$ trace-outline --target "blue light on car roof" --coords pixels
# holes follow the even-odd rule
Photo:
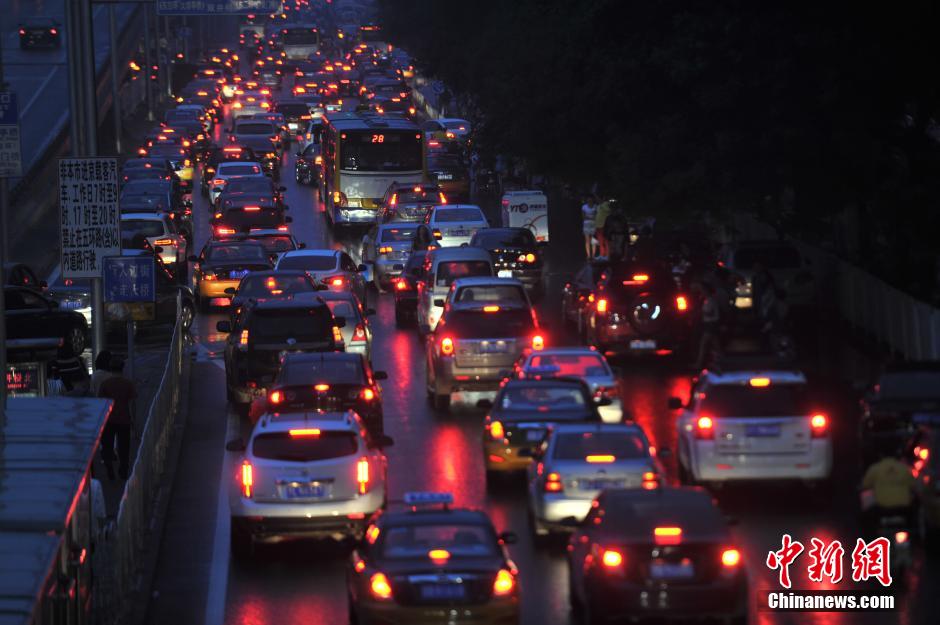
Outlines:
[[[404,495],[403,500],[405,504],[412,505],[433,505],[438,504],[449,505],[453,503],[453,494],[444,492],[409,492]]]
[[[524,370],[527,375],[549,375],[559,373],[561,368],[557,365],[540,365],[538,366],[526,366]]]

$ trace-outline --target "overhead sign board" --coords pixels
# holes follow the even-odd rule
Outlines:
[[[201,15],[224,14],[263,14],[280,13],[282,9],[282,0],[156,0],[157,15]]]
[[[0,94],[0,177],[18,177],[22,175],[22,163],[20,145],[20,133],[17,101],[15,93],[3,90]]]
[[[103,258],[121,254],[120,215],[118,200],[119,195],[117,161],[113,158],[80,158],[76,159],[59,159],[59,172],[60,244],[62,276],[66,278],[102,278]]]

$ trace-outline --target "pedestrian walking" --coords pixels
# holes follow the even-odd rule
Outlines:
[[[584,197],[581,209],[586,258],[590,260],[596,255],[595,236],[596,231],[595,222],[597,211],[597,198],[592,194],[588,194]]]
[[[108,350],[102,350],[95,359],[94,366],[94,371],[91,376],[89,384],[89,396],[98,398],[101,384],[112,375],[111,368],[112,353]]]
[[[608,248],[608,243],[605,236],[605,229],[606,221],[611,212],[612,208],[609,200],[605,200],[598,205],[595,217],[595,234],[598,241],[599,251],[599,256],[607,258],[609,253]]]
[[[700,370],[707,366],[720,351],[720,305],[713,285],[707,282],[702,284],[703,298],[701,309],[702,313],[701,322],[701,334],[697,359],[694,366],[696,370]]]
[[[59,354],[53,365],[63,386],[62,396],[82,397],[88,395],[89,385],[89,375],[85,364],[78,355],[74,354],[70,348],[63,348],[63,352]]]
[[[613,262],[623,260],[627,249],[628,237],[630,229],[630,225],[624,210],[616,200],[612,199],[607,201],[610,208],[610,212],[604,224],[604,238],[606,241],[608,258]]]
[[[111,375],[102,381],[99,388],[99,397],[108,398],[114,403],[102,435],[101,454],[109,478],[114,479],[115,446],[118,460],[118,474],[123,480],[128,477],[131,426],[132,422],[132,404],[138,395],[134,382],[122,374],[123,363],[111,361]]]

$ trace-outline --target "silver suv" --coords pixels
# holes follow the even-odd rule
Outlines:
[[[266,414],[256,423],[247,445],[238,439],[227,444],[228,451],[241,451],[242,455],[230,495],[232,553],[237,557],[251,556],[255,542],[275,542],[288,538],[361,538],[369,517],[386,504],[387,460],[382,448],[393,444],[388,436],[369,437],[358,415],[354,411],[305,413]]]

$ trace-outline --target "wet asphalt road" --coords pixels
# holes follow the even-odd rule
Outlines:
[[[149,622],[222,623],[249,625],[300,623],[331,625],[347,622],[344,571],[347,551],[331,543],[293,542],[262,547],[254,561],[236,564],[229,558],[227,493],[235,474],[234,460],[223,444],[245,426],[226,410],[221,337],[214,330],[223,313],[199,315],[192,331],[197,345],[192,375],[189,423],[168,524],[154,587],[158,594],[151,602]],[[459,404],[451,415],[437,414],[425,400],[424,346],[415,331],[395,329],[392,296],[373,293],[374,367],[390,374],[383,383],[386,430],[396,441],[389,451],[390,499],[411,490],[452,491],[458,505],[480,507],[491,513],[498,530],[514,530],[521,540],[509,549],[520,570],[524,624],[557,625],[571,622],[567,593],[567,568],[564,545],[536,549],[529,538],[522,482],[508,482],[492,493],[485,485],[481,448],[481,411]],[[850,383],[870,368],[870,360],[828,327],[802,337],[803,360],[832,419],[837,450],[834,494],[811,492],[799,486],[767,486],[724,489],[716,495],[724,511],[739,522],[733,531],[755,589],[776,587],[776,575],[763,565],[768,550],[779,549],[783,532],[808,542],[811,536],[843,539],[843,544],[854,545],[857,530],[854,495],[857,473],[853,447],[856,415]],[[622,362],[626,406],[658,447],[675,449],[675,413],[666,409],[669,396],[688,396],[689,372],[683,362],[648,361]],[[936,601],[928,589],[940,587],[937,562],[917,556],[905,591],[898,596],[899,610],[892,613],[839,613],[811,614],[758,612],[752,600],[752,623],[909,624],[936,622],[929,615]],[[294,183],[292,155],[283,156],[283,177],[294,235],[310,248],[344,246],[358,258],[359,246],[356,235],[334,239],[317,204],[315,189]],[[566,274],[578,267],[566,259],[565,250],[578,249],[579,241],[558,238],[550,244],[549,291],[538,307],[551,343],[575,342],[559,326],[558,296]],[[206,203],[195,193],[197,252],[208,235]],[[792,569],[796,587],[807,587],[804,566]],[[673,478],[674,462],[666,461]]]

